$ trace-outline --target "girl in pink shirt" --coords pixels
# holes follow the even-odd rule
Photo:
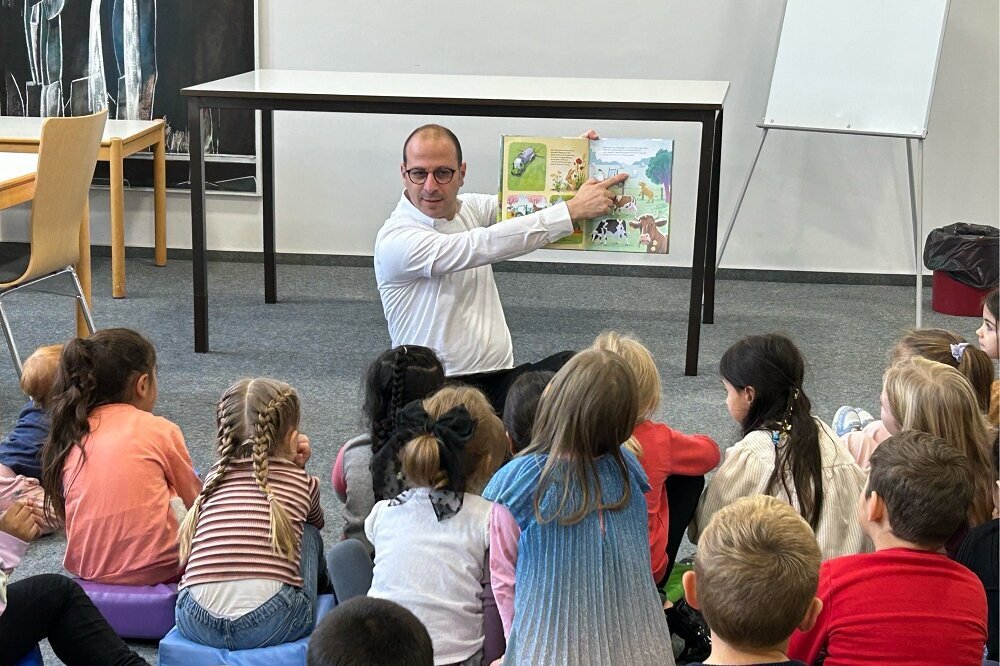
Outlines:
[[[720,460],[720,451],[715,441],[704,435],[686,435],[652,419],[659,405],[661,396],[660,378],[651,352],[633,336],[607,331],[598,336],[591,348],[613,352],[624,358],[636,377],[639,389],[640,407],[635,429],[625,446],[636,455],[648,477],[650,489],[645,495],[646,501],[653,580],[661,587],[666,583],[686,528],[693,516],[704,485],[704,475],[717,466]]]
[[[147,340],[133,330],[118,328],[101,330],[87,338],[70,340],[63,351],[50,399],[51,425],[49,436],[42,448],[43,485],[48,515],[64,520],[67,539],[64,566],[70,573],[81,578],[109,584],[144,585],[178,581],[181,571],[177,548],[178,511],[191,506],[201,487],[179,428],[169,420],[150,414],[157,397],[155,350]]]

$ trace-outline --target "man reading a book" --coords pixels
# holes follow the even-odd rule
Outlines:
[[[540,361],[514,367],[512,344],[492,271],[491,264],[521,256],[572,233],[573,223],[610,213],[613,202],[612,188],[626,180],[625,173],[600,182],[592,179],[583,184],[573,199],[498,224],[498,198],[496,194],[458,194],[466,174],[460,143],[452,132],[441,125],[425,125],[415,130],[404,143],[401,169],[404,191],[396,207],[377,235],[374,253],[375,274],[393,346],[410,344],[431,347],[442,360],[447,375],[483,389],[498,412],[502,411],[507,388],[519,374],[529,370],[558,370],[574,352],[560,352]],[[598,138],[592,131],[586,137]]]

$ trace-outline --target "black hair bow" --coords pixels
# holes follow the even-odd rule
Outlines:
[[[420,399],[409,403],[397,412],[395,430],[386,445],[373,454],[371,466],[373,481],[373,489],[376,500],[394,498],[404,491],[405,485],[402,477],[399,453],[408,442],[421,435],[430,435],[438,441],[441,466],[448,478],[448,488],[460,494],[464,492],[465,482],[462,455],[466,445],[474,435],[476,423],[465,407],[460,405],[450,410],[435,420],[424,410]]]

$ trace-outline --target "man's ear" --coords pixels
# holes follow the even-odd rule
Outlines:
[[[458,182],[459,187],[464,186],[464,180],[466,175],[467,163],[463,161],[460,166],[458,174],[459,180],[459,184]]]
[[[684,593],[684,597],[688,604],[694,608],[700,609],[697,592],[697,583],[695,571],[689,570],[684,573],[682,577],[682,586]]]
[[[798,629],[803,632],[809,632],[815,625],[819,615],[823,608],[823,604],[822,600],[815,596],[811,601],[809,606],[802,620],[798,626]]]

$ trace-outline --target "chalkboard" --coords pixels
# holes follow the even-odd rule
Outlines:
[[[925,137],[938,62],[948,10],[948,0],[787,0],[765,114],[759,125],[766,128],[782,128],[921,138]]]

